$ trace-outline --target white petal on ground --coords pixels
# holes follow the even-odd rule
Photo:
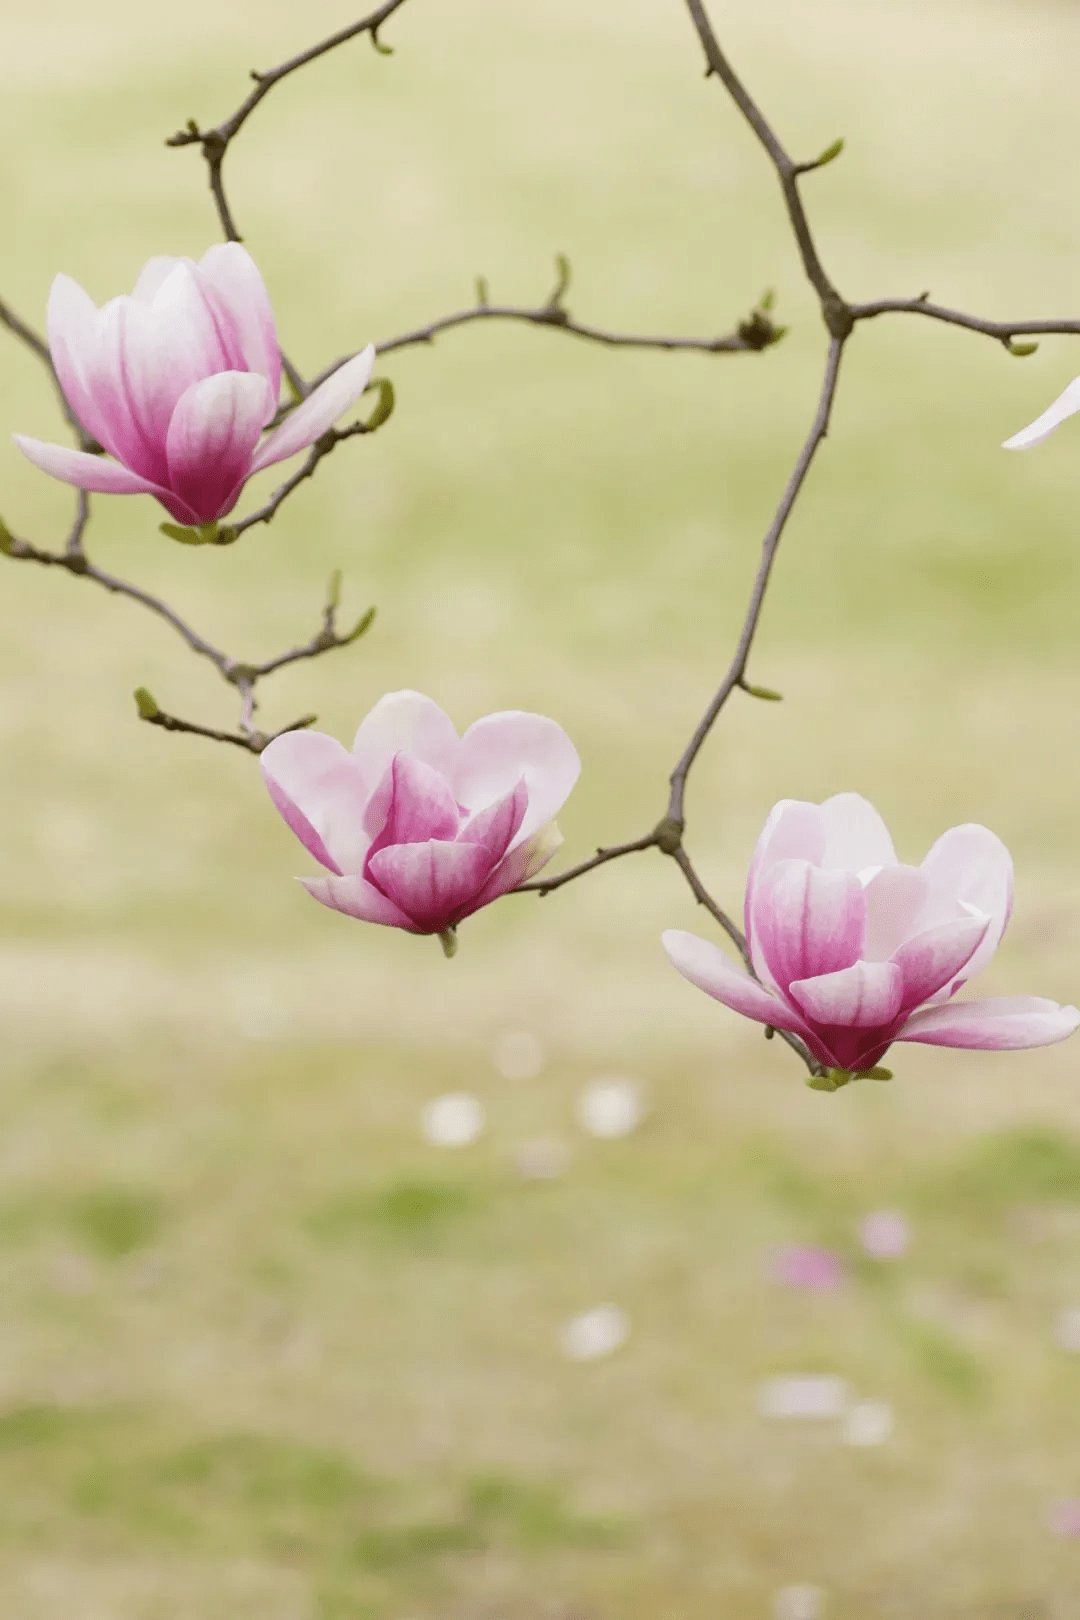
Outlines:
[[[889,1210],[876,1210],[865,1215],[859,1223],[858,1232],[860,1242],[864,1251],[870,1258],[881,1261],[895,1260],[903,1256],[910,1244],[910,1230],[904,1216],[900,1212]]]
[[[525,1080],[536,1078],[543,1070],[546,1060],[545,1045],[538,1035],[529,1030],[508,1030],[498,1036],[494,1043],[492,1051],[492,1063],[494,1068],[503,1078],[511,1080]]]
[[[518,1174],[525,1180],[554,1180],[560,1178],[569,1168],[571,1154],[568,1145],[554,1137],[538,1137],[520,1143],[515,1151],[514,1162]]]
[[[781,1419],[797,1418],[816,1419],[833,1419],[841,1416],[846,1409],[848,1398],[848,1386],[843,1379],[830,1375],[805,1374],[780,1376],[766,1380],[760,1387],[758,1397],[758,1410],[762,1416]]]
[[[602,1139],[615,1139],[632,1133],[641,1122],[644,1111],[638,1086],[632,1079],[613,1076],[597,1078],[587,1083],[577,1098],[576,1112],[579,1124],[589,1134]]]
[[[890,1438],[894,1427],[894,1415],[890,1403],[884,1400],[864,1399],[852,1403],[845,1412],[842,1421],[840,1438],[844,1444],[857,1447],[867,1447],[882,1444]]]
[[[423,1109],[422,1130],[425,1138],[432,1146],[447,1147],[462,1147],[472,1144],[482,1133],[485,1122],[485,1111],[479,1099],[471,1094],[461,1092],[444,1094],[429,1101]]]
[[[823,1612],[823,1595],[820,1588],[806,1585],[786,1586],[778,1590],[775,1597],[773,1610],[774,1620],[818,1620]]]
[[[572,1318],[564,1324],[559,1333],[560,1347],[567,1358],[574,1361],[589,1361],[603,1358],[621,1347],[627,1340],[630,1330],[629,1318],[621,1308],[606,1302]]]

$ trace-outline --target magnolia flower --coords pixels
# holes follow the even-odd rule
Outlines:
[[[183,526],[207,526],[232,511],[248,477],[309,447],[354,403],[368,384],[375,357],[371,346],[339,368],[290,413],[260,445],[260,435],[277,411],[282,366],[271,305],[259,271],[242,245],[229,243],[212,247],[198,264],[187,258],[154,257],[142,270],[132,295],[116,297],[99,310],[75,280],[58,274],[51,289],[47,318],[49,346],[59,382],[75,417],[115,460],[17,435],[14,441],[33,463],[54,477],[87,491],[152,494]]]
[[[412,691],[385,695],[360,725],[351,752],[330,736],[308,731],[289,732],[271,742],[261,756],[264,779],[277,810],[329,875],[302,880],[309,893],[323,904],[357,918],[418,933],[443,935],[446,949],[452,949],[453,931],[463,918],[535,875],[562,842],[553,818],[565,802],[580,772],[580,760],[567,735],[553,720],[527,713],[503,711],[476,721],[460,739],[451,721],[432,700]]]
[[[873,1070],[894,1040],[983,1049],[1028,1048],[1063,1040],[1080,1025],[1078,1009],[1033,996],[955,1002],[954,993],[989,962],[1006,927],[1012,905],[1012,861],[1002,841],[984,827],[966,824],[944,833],[918,868],[898,863],[886,826],[870,804],[856,794],[841,794],[819,805],[786,799],[775,806],[757,843],[747,881],[744,927],[756,979],[741,970],[715,945],[684,931],[668,931],[662,939],[669,958],[686,978],[733,1009],[762,1024],[798,1034],[818,1062],[842,1075]]]

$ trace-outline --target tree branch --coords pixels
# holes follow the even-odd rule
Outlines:
[[[998,339],[1008,347],[1013,337],[1035,335],[1080,335],[1080,320],[1029,320],[1013,322],[991,321],[932,303],[927,294],[911,299],[884,299],[850,306],[854,321],[859,322],[887,314],[907,313],[919,315]]]
[[[668,817],[680,827],[684,820],[684,798],[687,776],[704,742],[733,690],[744,685],[748,657],[759,622],[774,562],[787,521],[804,484],[815,454],[827,434],[846,339],[833,336],[830,340],[824,376],[814,418],[776,512],[762,543],[761,557],[739,639],[728,670],[671,775]]]
[[[701,0],[686,0],[687,7],[702,46],[707,65],[707,75],[718,77],[766,152],[779,178],[786,208],[806,276],[817,293],[826,324],[832,336],[846,336],[851,328],[850,310],[823,268],[799,190],[799,176],[820,166],[829,159],[828,154],[808,163],[797,164],[790,157],[722,51]],[[839,149],[834,142],[833,157]]]
[[[185,732],[241,746],[257,754],[277,735],[314,724],[317,716],[307,716],[268,736],[254,726],[255,689],[259,681],[287,665],[351,645],[365,634],[375,618],[375,608],[369,608],[351,629],[341,635],[337,628],[337,615],[340,604],[341,576],[337,571],[331,578],[320,629],[306,643],[258,663],[235,659],[207,641],[164,601],[143,588],[98,568],[85,554],[82,541],[89,518],[89,497],[80,489],[77,498],[75,519],[63,552],[45,551],[15,536],[0,521],[0,552],[16,560],[57,568],[77,578],[88,579],[106,591],[127,597],[170,625],[192,652],[210,661],[224,681],[238,692],[242,703],[238,732],[224,732],[166,714],[145,688],[139,688],[135,697],[141,719],[167,730]]]
[[[479,322],[502,321],[549,328],[610,348],[717,353],[759,352],[780,341],[787,329],[774,323],[763,301],[726,336],[698,337],[620,333],[573,319],[564,301],[569,284],[569,267],[560,256],[560,281],[546,302],[537,306],[493,304],[488,300],[486,283],[479,279],[477,304],[373,345],[379,356],[410,347],[431,344],[441,333]],[[345,354],[312,378],[309,388],[317,387],[354,356]]]
[[[639,852],[657,846],[657,836],[655,830],[641,838],[624,844],[599,848],[594,856],[546,880],[536,880],[520,885],[512,892],[519,893],[533,891],[539,893],[542,897],[556,891],[576,878],[601,866],[630,853]]]
[[[302,67],[355,38],[368,34],[376,48],[386,55],[388,49],[379,45],[378,32],[383,24],[406,0],[386,0],[383,5],[363,19],[338,31],[324,40],[265,72],[252,71],[255,87],[231,116],[212,129],[203,132],[194,120],[167,140],[165,144],[173,148],[199,144],[207,165],[210,188],[224,235],[230,241],[242,241],[225,192],[222,170],[228,148],[254,110],[276,85]]]

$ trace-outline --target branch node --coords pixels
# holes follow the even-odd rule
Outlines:
[[[239,688],[251,687],[259,677],[259,671],[251,664],[236,660],[229,660],[222,671],[226,680],[231,684]]]
[[[668,815],[662,818],[653,829],[651,840],[665,855],[673,856],[681,849],[684,829],[683,819]]]
[[[823,320],[830,335],[833,339],[843,342],[851,333],[855,324],[855,316],[851,307],[839,294],[832,292],[825,296],[821,302]]]

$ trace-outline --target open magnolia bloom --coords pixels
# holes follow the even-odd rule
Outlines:
[[[719,1001],[759,1023],[799,1035],[819,1063],[842,1078],[874,1070],[894,1040],[983,1049],[1029,1048],[1063,1040],[1080,1025],[1080,1011],[1028,995],[957,1002],[953,995],[990,960],[1005,929],[1012,905],[1012,859],[996,835],[976,824],[952,828],[936,842],[919,868],[898,863],[887,828],[872,806],[856,794],[841,794],[820,805],[786,799],[774,807],[756,846],[747,881],[744,927],[757,982],[715,945],[686,932],[671,930],[662,937],[668,956],[681,974]]]
[[[369,347],[337,370],[290,413],[260,445],[261,434],[277,412],[282,368],[271,303],[257,266],[241,245],[231,242],[211,248],[198,264],[187,258],[154,257],[142,271],[132,295],[115,297],[99,310],[78,283],[63,274],[54,278],[46,320],[50,351],[60,385],[76,418],[114,460],[16,434],[15,443],[33,463],[54,477],[90,492],[152,494],[182,526],[209,526],[232,511],[249,476],[310,446],[359,398],[370,380],[375,351]]]
[[[562,841],[554,820],[579,776],[580,760],[566,733],[552,720],[525,712],[502,712],[478,720],[459,738],[452,722],[432,700],[410,690],[385,695],[359,726],[351,752],[328,735],[307,731],[288,732],[271,742],[261,756],[264,779],[279,813],[329,875],[302,880],[309,893],[323,904],[357,918],[422,934],[440,934],[449,953],[459,921],[535,875]]]
[[[1053,404],[1028,426],[1004,441],[1003,448],[1014,450],[1025,449],[1040,443],[1051,435],[1064,420],[1080,411],[1080,377],[1073,380]]]

